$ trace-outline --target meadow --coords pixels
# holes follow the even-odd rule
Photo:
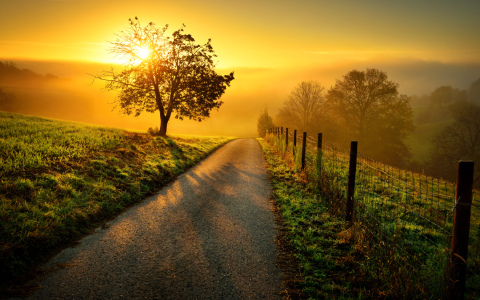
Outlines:
[[[234,138],[179,135],[170,135],[166,137],[155,137],[145,133],[129,132],[115,128],[109,128],[2,112],[0,114],[0,279],[6,282],[23,273],[45,260],[54,250],[65,246],[117,215],[126,208],[150,195],[213,151]]]
[[[447,275],[452,229],[455,193],[455,184],[389,166],[359,154],[357,161],[354,213],[353,233],[356,255],[361,248],[361,258],[356,257],[360,262],[363,274],[378,283],[379,292],[388,297],[401,298],[443,298],[448,279]],[[345,219],[346,195],[348,176],[349,149],[341,149],[324,142],[322,151],[317,151],[316,139],[308,137],[305,170],[301,172],[301,143],[297,144],[295,156],[291,142],[287,147],[283,136],[268,134],[266,140],[290,165],[291,172],[302,178],[305,183],[305,189],[315,194],[318,202],[325,206],[330,214]],[[478,206],[480,195],[474,190],[467,274],[467,297],[478,297],[480,282],[480,210]],[[310,231],[312,226],[301,226],[304,232]],[[321,255],[321,250],[311,256]]]

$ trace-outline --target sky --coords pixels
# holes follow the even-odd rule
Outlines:
[[[480,77],[480,17],[480,1],[410,0],[397,1],[365,0],[360,1],[282,0],[251,1],[183,0],[170,1],[150,0],[0,0],[0,60],[14,60],[21,68],[30,68],[39,73],[52,73],[58,76],[69,77],[79,76],[86,83],[92,63],[112,64],[116,59],[108,52],[109,42],[115,40],[115,34],[128,27],[128,19],[137,16],[144,25],[151,21],[161,27],[169,23],[170,33],[185,23],[186,29],[200,44],[210,38],[218,58],[217,67],[220,74],[235,71],[235,79],[223,98],[225,104],[202,127],[185,121],[185,129],[207,134],[255,135],[256,121],[261,111],[266,108],[274,114],[293,88],[302,80],[318,80],[328,89],[338,79],[352,69],[378,68],[386,72],[391,79],[399,83],[401,92],[409,94],[427,94],[440,85],[449,85],[464,88]],[[230,130],[219,131],[221,121],[234,120]],[[134,127],[135,122],[128,119],[127,123]],[[112,98],[112,94],[103,94],[105,98]],[[75,63],[75,67],[66,67],[69,63]],[[99,88],[83,85],[87,89]],[[78,67],[78,63],[84,63],[84,67]]]

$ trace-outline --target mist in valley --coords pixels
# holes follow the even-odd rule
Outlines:
[[[412,120],[415,128],[406,136],[405,141],[409,154],[407,158],[401,160],[378,157],[384,161],[421,172],[429,172],[432,153],[433,142],[444,129],[454,123],[454,114],[450,107],[458,102],[466,101],[480,104],[479,82],[480,76],[480,65],[416,61],[389,61],[380,59],[376,61],[351,62],[338,65],[320,65],[305,69],[283,68],[232,68],[235,73],[235,79],[222,97],[223,105],[217,110],[213,110],[208,118],[201,122],[171,118],[168,129],[169,133],[180,134],[250,137],[258,137],[257,122],[259,117],[265,110],[272,116],[276,126],[285,126],[278,115],[292,90],[302,81],[315,81],[320,83],[326,91],[351,70],[363,70],[367,68],[376,68],[386,73],[389,79],[397,83],[399,93],[408,96],[413,113]],[[142,132],[161,126],[158,113],[143,113],[137,117],[122,114],[114,105],[116,92],[105,91],[103,82],[95,81],[91,75],[116,66],[108,64],[84,62],[40,61],[4,60],[1,65],[0,86],[4,94],[10,95],[13,100],[3,101],[0,110],[57,119],[67,120]],[[334,138],[339,136],[343,129],[335,124],[334,115],[314,121],[319,124],[323,123],[336,130],[325,130],[324,135],[326,140],[342,144],[342,141]],[[221,70],[217,71],[222,74],[231,70]],[[309,132],[313,137],[317,132]],[[366,147],[359,145],[360,151]]]

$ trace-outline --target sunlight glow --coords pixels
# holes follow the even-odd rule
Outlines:
[[[150,56],[151,52],[147,47],[137,47],[135,53],[136,51],[136,54],[142,61],[146,59]]]

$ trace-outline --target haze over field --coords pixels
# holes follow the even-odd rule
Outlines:
[[[474,0],[458,2],[444,1],[361,1],[343,1],[336,3],[329,1],[194,1],[189,0],[170,2],[151,1],[35,0],[0,0],[0,61],[13,61],[21,69],[27,68],[43,75],[49,73],[68,80],[34,89],[18,81],[0,85],[21,97],[37,97],[36,105],[23,108],[25,113],[141,130],[159,126],[158,114],[143,114],[137,118],[111,110],[115,92],[101,92],[102,83],[91,84],[93,78],[86,73],[94,74],[118,62],[108,51],[109,41],[115,41],[115,34],[126,28],[128,19],[137,16],[144,25],[151,21],[160,27],[170,24],[169,34],[185,24],[187,33],[191,33],[198,43],[205,43],[209,37],[218,58],[217,70],[221,75],[235,71],[235,79],[222,98],[224,102],[219,111],[213,111],[210,118],[202,122],[171,120],[168,132],[214,135],[255,136],[258,116],[266,107],[273,116],[290,92],[302,80],[315,80],[321,82],[327,89],[351,69],[376,68],[386,72],[390,79],[398,83],[400,93],[410,95],[430,94],[437,87],[444,85],[466,90],[480,75],[479,2]]]

